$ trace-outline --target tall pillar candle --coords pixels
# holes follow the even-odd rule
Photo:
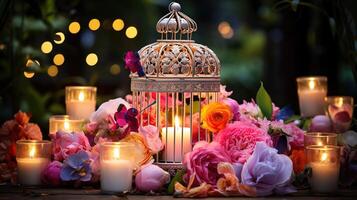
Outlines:
[[[325,96],[326,98],[327,92],[327,77],[321,77],[301,77],[297,78],[298,90],[299,104],[301,115],[301,116],[308,117],[312,117],[318,115],[324,114]]]
[[[21,140],[16,142],[17,148],[16,155],[16,159],[18,167],[18,177],[19,183],[23,185],[34,186],[41,185],[41,173],[50,162],[51,152],[51,141]]]
[[[82,86],[69,86],[67,87],[66,88],[66,111],[69,116],[74,119],[88,119],[93,112],[95,111],[96,101],[96,87]]]
[[[161,133],[162,137],[162,141],[165,146],[164,150],[162,153],[163,156],[165,161],[172,162],[182,162],[183,158],[183,156],[187,153],[191,151],[191,133],[190,128],[186,127],[182,127],[180,126],[178,117],[176,115],[175,120],[174,127],[172,127],[162,128],[162,132]]]

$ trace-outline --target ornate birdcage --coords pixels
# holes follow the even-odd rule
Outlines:
[[[156,26],[157,31],[161,34],[161,38],[156,42],[143,47],[139,52],[141,64],[146,75],[141,77],[136,73],[131,73],[131,89],[133,93],[133,104],[140,112],[139,119],[141,127],[149,125],[156,126],[160,132],[162,141],[165,149],[155,156],[156,164],[166,169],[172,169],[181,168],[185,153],[191,151],[194,144],[198,141],[205,140],[210,141],[210,133],[206,130],[200,127],[201,108],[210,102],[217,101],[220,89],[220,61],[212,50],[203,45],[195,43],[192,39],[192,33],[197,30],[197,26],[196,22],[180,11],[181,7],[180,4],[174,2],[169,5],[169,13],[160,19]]]

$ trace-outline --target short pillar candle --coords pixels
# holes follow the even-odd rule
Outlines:
[[[36,186],[41,185],[41,173],[50,162],[51,152],[51,142],[49,141],[24,140],[20,140],[16,142],[16,159],[18,167],[18,180],[20,184],[28,186]]]
[[[133,156],[133,152],[135,151],[135,147],[133,144],[126,142],[106,142],[101,145],[100,150],[100,166],[101,174],[100,178],[101,186],[101,190],[106,193],[125,193],[130,191],[131,189],[135,158]]]
[[[96,92],[97,88],[95,87],[83,86],[68,86],[65,91],[66,101],[66,111],[69,116],[74,119],[88,119],[93,112],[95,111],[96,101]]]
[[[325,96],[326,98],[327,92],[327,77],[321,76],[317,77],[301,77],[297,78],[298,94],[299,100],[299,104],[301,116],[307,117],[311,117],[324,114]]]
[[[68,115],[54,115],[50,117],[49,122],[49,135],[52,136],[58,131],[73,132],[81,131],[82,129],[83,124],[84,120],[77,119],[73,119]]]
[[[309,179],[310,184],[313,191],[319,193],[329,193],[334,192],[338,189],[338,184],[340,168],[340,146],[330,146],[332,145],[322,146],[312,145],[307,147],[306,146],[307,164],[310,168],[311,166],[312,172],[311,176]]]

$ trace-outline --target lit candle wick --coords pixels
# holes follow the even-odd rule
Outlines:
[[[323,162],[327,160],[328,156],[327,157],[327,153],[322,153],[321,158],[322,163]]]
[[[34,158],[35,154],[35,149],[33,146],[29,152],[29,156],[30,158]]]
[[[84,101],[84,94],[85,93],[81,92],[79,94],[78,100],[79,98],[79,101]]]
[[[113,154],[113,158],[116,160],[118,160],[120,156],[120,152],[119,148],[115,148]]]
[[[316,85],[314,80],[310,80],[308,85],[309,85],[310,90],[313,90],[314,89]]]
[[[338,102],[337,100],[336,105],[338,107],[342,107],[343,103],[343,98],[338,98]]]

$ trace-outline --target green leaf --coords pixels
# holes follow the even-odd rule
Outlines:
[[[174,187],[176,182],[184,183],[183,182],[183,180],[184,170],[178,170],[170,183],[168,187],[168,192],[169,194],[173,194],[174,192]]]
[[[261,85],[257,93],[256,98],[256,103],[257,103],[259,107],[262,112],[263,116],[267,118],[267,119],[271,119],[273,110],[272,103],[270,96],[263,86],[263,82],[261,82]]]

